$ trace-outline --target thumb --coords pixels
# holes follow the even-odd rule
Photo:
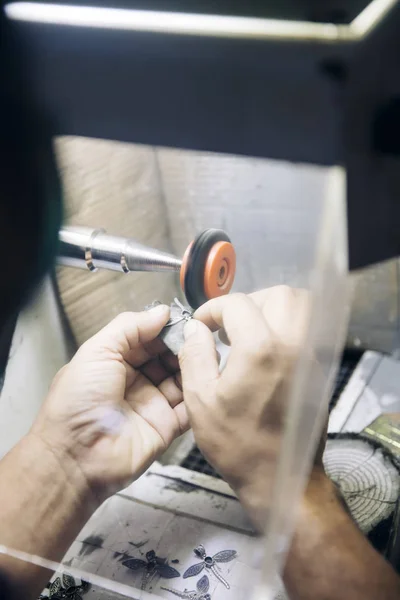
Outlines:
[[[106,348],[125,357],[129,351],[136,350],[142,345],[150,342],[155,339],[167,322],[170,314],[169,307],[160,305],[148,311],[144,311],[139,313],[128,312],[122,313],[115,318],[107,325],[91,338],[84,343],[78,351],[81,357],[86,355],[90,357],[92,353]]]
[[[210,394],[210,384],[215,383],[219,376],[219,365],[215,342],[213,335],[209,328],[201,322],[195,319],[191,319],[185,326],[184,332],[185,340],[184,345],[179,354],[179,360],[182,378],[182,384],[184,396],[186,401],[190,402],[193,396],[199,397],[204,401]]]

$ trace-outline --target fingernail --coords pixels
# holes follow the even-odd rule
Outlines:
[[[186,341],[188,338],[196,333],[198,326],[198,322],[194,319],[190,319],[186,324],[184,328],[184,337]]]
[[[148,312],[154,315],[158,315],[165,314],[165,313],[168,308],[166,305],[160,304],[162,305],[158,305],[150,309]]]

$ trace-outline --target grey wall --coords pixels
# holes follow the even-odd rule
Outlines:
[[[400,264],[398,260],[393,260],[388,262],[368,268],[352,276],[355,282],[355,291],[348,336],[349,345],[357,347],[369,348],[386,352],[393,352],[397,354],[400,347],[399,277],[400,269]]]
[[[195,234],[204,228],[213,227],[222,228],[228,232],[235,246],[238,260],[235,287],[238,291],[249,292],[261,287],[282,283],[307,286],[315,258],[315,248],[323,211],[323,192],[326,170],[321,168],[288,164],[256,159],[174,150],[158,149],[157,153],[165,199],[169,214],[171,241],[177,253],[181,254]]]
[[[66,214],[66,221],[71,224],[98,227],[103,227],[111,234],[133,237],[147,245],[170,251],[171,247],[167,214],[160,185],[158,166],[153,148],[84,138],[62,138],[57,141],[56,147],[59,167],[63,178]],[[156,299],[171,299],[176,293],[176,278],[174,274],[157,274],[131,273],[127,275],[109,271],[101,271],[94,273],[66,267],[58,267],[58,281],[63,303],[78,344],[82,343],[119,313],[128,310],[139,310]]]
[[[265,285],[284,283],[295,285],[307,285],[310,265],[314,257],[315,229],[319,227],[327,173],[327,169],[269,161],[174,150],[158,149],[157,154],[160,167],[162,184],[169,213],[171,240],[177,253],[182,253],[194,233],[206,227],[220,227],[227,230],[232,237],[238,254],[238,269],[236,288],[241,291],[251,291]],[[351,277],[354,283],[354,297],[348,339],[348,346],[371,348],[388,352],[399,347],[399,264],[397,260],[365,269]]]
[[[63,138],[56,143],[66,191],[67,219],[72,223],[106,227],[111,233],[134,236],[145,243],[164,249],[172,249],[180,256],[197,231],[209,227],[223,228],[228,232],[237,250],[238,264],[235,289],[246,292],[265,286],[285,283],[307,287],[315,255],[316,232],[320,230],[327,170],[322,168],[263,160],[157,148],[78,138]],[[79,341],[83,340],[120,310],[139,309],[154,298],[169,301],[178,290],[176,278],[166,275],[133,274],[127,278],[114,273],[99,273],[94,276],[84,272],[61,269],[59,279],[64,303]],[[393,261],[370,269],[354,276],[355,292],[348,344],[387,351],[398,346],[399,328],[398,263]]]

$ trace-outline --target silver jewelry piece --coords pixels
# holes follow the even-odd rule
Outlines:
[[[185,324],[193,317],[193,312],[187,308],[186,308],[176,297],[171,305],[171,311],[170,318],[162,330],[159,336],[164,342],[166,346],[170,349],[173,354],[178,355],[180,349],[184,343],[184,337],[183,332]],[[154,301],[151,305],[145,307],[146,311],[162,303],[158,301]]]
[[[181,591],[174,589],[162,587],[161,589],[169,592],[182,599],[187,600],[211,600],[211,596],[208,592],[210,584],[208,576],[204,575],[196,584],[196,590],[189,591],[187,590]]]
[[[142,579],[141,588],[143,591],[152,580],[156,576],[169,579],[180,576],[180,573],[174,568],[170,566],[165,558],[159,558],[153,550],[146,552],[146,560],[134,558],[122,553],[120,560],[123,565],[133,571],[142,571]]]
[[[204,569],[209,569],[215,576],[227,589],[230,589],[230,585],[221,574],[217,563],[224,563],[229,562],[238,556],[236,550],[226,550],[218,552],[212,556],[207,555],[206,551],[203,545],[201,544],[194,549],[194,553],[201,559],[201,562],[195,564],[188,568],[183,575],[183,579],[197,575]]]
[[[170,327],[179,323],[183,321],[187,321],[191,319],[193,313],[182,305],[182,303],[177,299],[179,298],[174,298],[174,302],[179,308],[181,312],[180,317],[179,315],[170,319],[165,326],[166,327]],[[171,311],[173,307],[173,305],[172,304],[171,307]]]

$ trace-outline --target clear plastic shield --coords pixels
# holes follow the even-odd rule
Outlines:
[[[253,594],[261,599],[285,597],[279,577],[293,530],[297,510],[327,415],[327,406],[346,332],[349,304],[347,281],[347,251],[345,201],[345,174],[341,168],[328,169],[256,159],[74,139],[58,141],[59,158],[66,191],[68,223],[105,228],[114,235],[129,235],[180,256],[198,231],[210,227],[225,229],[237,251],[237,275],[233,292],[249,292],[283,284],[304,290],[309,300],[309,310],[292,377],[282,404],[284,426],[275,463],[268,469],[269,493],[266,497],[266,534],[260,538],[233,491],[202,457],[190,432],[180,439],[136,481],[113,494],[93,512],[90,506],[82,517],[83,525],[63,558],[54,551],[41,555],[0,535],[0,551],[26,563],[45,567],[55,572],[42,595],[52,597],[71,589],[83,599],[91,584],[90,598],[185,598],[199,600],[211,598],[238,600]],[[79,283],[71,279],[67,266],[59,272],[60,295],[77,337],[89,336],[117,312],[142,309],[155,299],[169,304],[177,294],[182,299],[177,278],[162,273],[114,274],[79,272]],[[10,359],[6,389],[9,398],[22,392],[15,387],[17,350]],[[82,192],[82,186],[93,178],[97,148],[101,149],[97,184]],[[142,168],[136,171],[136,178],[128,177],[127,170],[139,156]],[[229,349],[222,346],[223,364],[229,361]],[[43,535],[51,536],[43,512]],[[114,421],[115,432],[126,423]],[[42,492],[49,495],[52,481]],[[119,231],[117,211],[122,220]],[[99,315],[96,322],[96,297]],[[85,173],[85,155],[89,164]]]

